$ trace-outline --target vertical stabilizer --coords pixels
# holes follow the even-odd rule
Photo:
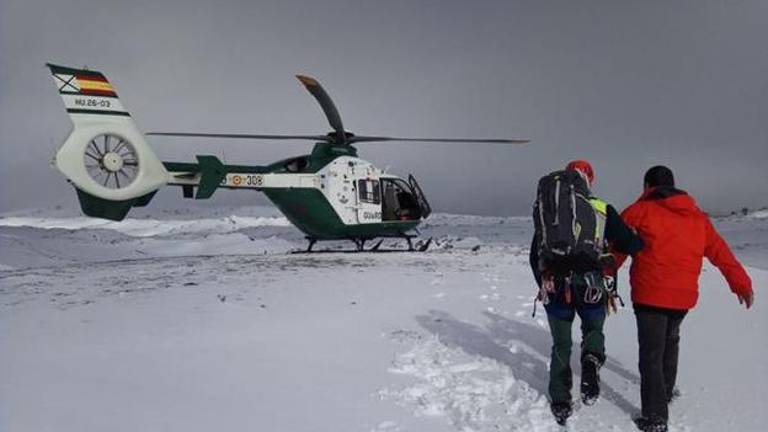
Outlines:
[[[128,112],[122,104],[114,88],[102,73],[85,69],[76,69],[47,63],[55,84],[74,125],[72,132],[58,151],[55,158],[55,165],[75,186],[86,214],[113,219],[122,219],[130,206],[167,183],[169,176],[162,163],[150,148]],[[126,211],[94,211],[93,208],[107,208],[111,206],[119,206]],[[99,206],[85,205],[84,198]]]

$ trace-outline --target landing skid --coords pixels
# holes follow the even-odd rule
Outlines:
[[[432,238],[427,239],[425,242],[418,242],[414,246],[413,239],[417,236],[407,235],[395,238],[401,238],[406,240],[408,245],[408,249],[382,249],[381,246],[384,242],[383,238],[378,240],[372,247],[368,248],[365,247],[366,242],[373,239],[349,239],[355,243],[355,249],[343,249],[337,250],[333,249],[317,250],[312,250],[318,240],[311,238],[307,238],[309,243],[305,250],[297,250],[291,251],[291,254],[304,254],[327,253],[355,253],[366,252],[381,253],[404,252],[423,252],[427,251],[432,242]]]

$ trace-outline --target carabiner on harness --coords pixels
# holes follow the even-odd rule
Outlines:
[[[603,285],[603,281],[596,281],[593,273],[588,273],[584,275],[584,280],[586,287],[584,294],[584,304],[598,304],[602,300],[603,296],[603,291],[607,289]]]

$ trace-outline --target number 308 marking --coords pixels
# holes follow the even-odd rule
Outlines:
[[[263,185],[263,176],[259,175],[248,175],[246,176],[245,177],[245,184],[249,186],[255,186],[259,187]]]

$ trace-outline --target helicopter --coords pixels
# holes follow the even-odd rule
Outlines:
[[[505,139],[414,138],[356,135],[346,130],[334,102],[317,80],[304,74],[295,76],[318,102],[332,129],[330,133],[317,135],[285,135],[173,132],[147,132],[153,136],[219,139],[278,140],[309,140],[315,143],[310,154],[292,157],[266,165],[225,165],[214,155],[196,155],[196,163],[160,161],[122,104],[113,86],[101,72],[47,63],[74,127],[57,152],[52,163],[75,188],[82,212],[87,216],[122,221],[132,207],[143,207],[151,202],[159,188],[167,185],[180,187],[184,198],[209,199],[217,189],[243,189],[263,192],[294,226],[304,233],[309,243],[306,252],[312,252],[315,242],[323,240],[352,240],[356,251],[378,251],[384,238],[398,238],[407,240],[409,251],[426,250],[429,240],[415,250],[412,240],[419,224],[429,217],[432,208],[413,174],[403,178],[389,173],[358,157],[356,144],[391,141],[410,142],[526,144],[529,140]],[[380,239],[373,247],[365,249],[366,241]]]

